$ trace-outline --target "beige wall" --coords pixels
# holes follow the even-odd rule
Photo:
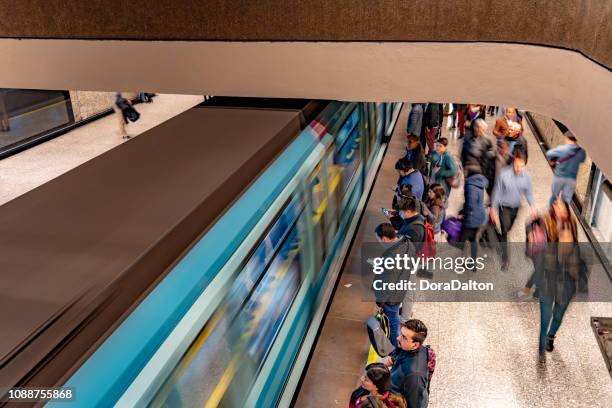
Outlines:
[[[538,129],[542,137],[550,149],[561,144],[565,143],[565,137],[551,118],[535,113],[530,113],[533,123]],[[576,194],[581,203],[584,205],[586,204],[586,197],[592,161],[588,155],[586,159],[580,167],[577,177]]]
[[[111,109],[113,105],[115,97],[115,92],[76,91],[70,91],[70,97],[75,121],[79,121],[101,112]],[[134,98],[137,94],[133,92],[123,92],[123,96],[127,98]]]
[[[51,89],[85,89],[103,91],[118,89],[144,89],[161,93],[313,98],[361,101],[405,101],[472,102],[490,105],[510,105],[558,119],[575,133],[595,163],[608,175],[612,175],[609,114],[612,103],[612,72],[576,52],[541,46],[495,43],[409,43],[225,42],[41,40],[0,39],[0,54],[12,64],[0,64],[0,87]],[[137,65],[124,63],[138,60]]]

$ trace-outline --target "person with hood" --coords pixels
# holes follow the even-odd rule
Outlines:
[[[488,184],[487,178],[480,174],[472,174],[465,180],[464,189],[464,206],[460,214],[463,219],[463,225],[459,241],[464,243],[469,241],[471,245],[471,256],[474,260],[477,256],[478,245],[476,237],[480,228],[485,222],[487,218],[487,214],[484,197],[485,190]]]

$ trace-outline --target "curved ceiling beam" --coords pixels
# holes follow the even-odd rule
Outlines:
[[[608,175],[612,175],[612,161],[608,158],[610,151],[610,110],[612,106],[612,72],[575,52],[547,47],[507,44],[477,43],[411,43],[209,42],[96,41],[74,40],[5,40],[0,40],[0,52],[9,63],[0,64],[0,87],[49,89],[108,90],[146,90],[169,93],[312,98],[365,101],[407,101],[472,102],[490,105],[512,105],[560,120],[574,132],[595,162]]]

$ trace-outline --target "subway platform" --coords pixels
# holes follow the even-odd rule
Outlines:
[[[570,304],[555,343],[555,348],[543,366],[537,363],[537,346],[539,326],[539,307],[536,301],[522,302],[423,302],[414,304],[413,317],[424,321],[429,330],[426,342],[437,352],[437,367],[432,379],[429,408],[468,407],[607,407],[612,399],[612,382],[590,324],[590,316],[612,316],[612,303],[598,302],[574,302]],[[410,104],[405,104],[379,172],[349,256],[345,265],[297,398],[297,408],[347,406],[351,393],[358,385],[366,363],[369,344],[365,322],[374,312],[375,303],[363,301],[360,289],[360,259],[361,243],[373,240],[375,226],[386,221],[380,209],[390,205],[397,174],[394,168],[395,161],[405,154],[405,126]],[[530,128],[526,126],[524,135],[528,142],[529,160],[526,168],[533,181],[535,203],[538,209],[545,209],[551,192],[552,172]],[[524,203],[509,237],[509,242],[525,242],[524,225],[529,213]],[[463,204],[463,191],[455,188],[450,195],[446,216],[457,214]],[[449,150],[457,154],[461,145],[457,130],[447,129],[445,120],[443,136],[449,138]],[[495,118],[487,116],[490,132]],[[585,233],[581,229],[578,240],[586,241]],[[513,273],[512,263],[508,273]]]

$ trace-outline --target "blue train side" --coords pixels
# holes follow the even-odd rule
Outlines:
[[[74,388],[77,397],[72,406],[93,407],[121,406],[200,407],[265,407],[289,405],[313,343],[368,191],[381,160],[384,141],[394,127],[401,103],[351,103],[331,102],[185,255],[157,286],[99,347],[65,385]]]

